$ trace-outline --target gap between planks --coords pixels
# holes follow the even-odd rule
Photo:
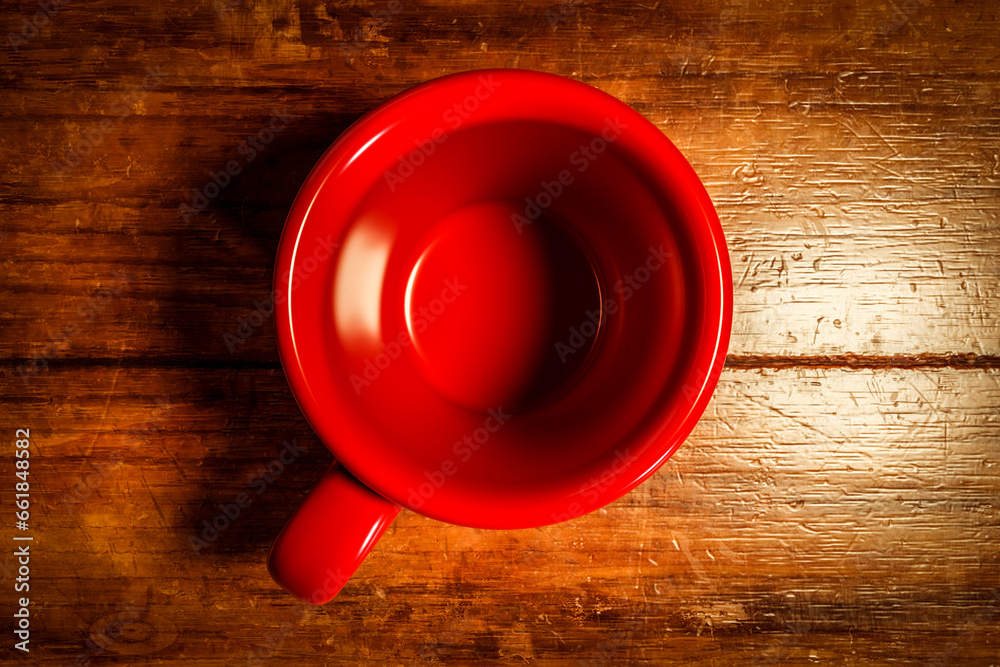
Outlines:
[[[911,355],[860,355],[850,354],[828,355],[727,355],[725,367],[733,369],[775,369],[798,368],[861,369],[920,369],[943,368],[970,369],[1000,369],[1000,355],[978,355],[971,353],[949,354],[924,353]],[[280,370],[281,366],[278,360],[223,359],[187,356],[138,356],[134,357],[80,357],[59,359],[55,366],[65,370],[108,367],[121,368],[180,368],[226,370]],[[32,360],[27,358],[10,358],[0,360],[0,367],[31,366]]]

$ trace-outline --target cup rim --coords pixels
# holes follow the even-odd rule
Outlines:
[[[460,525],[496,528],[540,526],[572,518],[604,506],[638,486],[669,458],[689,435],[710,401],[724,365],[732,323],[732,282],[730,261],[721,225],[706,189],[688,162],[662,131],[622,101],[587,84],[556,75],[521,69],[487,69],[453,74],[417,85],[393,97],[358,119],[331,145],[311,171],[293,202],[280,239],[274,275],[275,319],[279,355],[290,386],[307,420],[340,463],[372,490],[401,505],[407,505],[406,488],[391,472],[391,463],[366,456],[362,448],[352,446],[361,436],[333,412],[317,385],[315,365],[308,362],[308,344],[296,331],[297,314],[294,270],[299,252],[313,242],[303,236],[313,204],[323,190],[375,144],[385,131],[415,113],[438,113],[451,101],[464,99],[487,86],[509,86],[519,92],[466,122],[463,127],[514,120],[553,122],[596,134],[602,118],[626,117],[632,136],[627,146],[631,156],[659,175],[658,186],[670,191],[670,197],[682,203],[698,217],[685,222],[694,227],[710,265],[703,265],[705,303],[702,342],[691,354],[690,372],[683,378],[685,400],[671,405],[629,440],[642,445],[630,453],[627,465],[617,467],[610,479],[572,480],[518,503],[478,503],[474,510],[440,493],[416,509],[421,514]],[[566,116],[571,108],[580,112]]]

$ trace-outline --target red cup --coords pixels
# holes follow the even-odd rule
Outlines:
[[[458,525],[500,529],[534,527],[571,519],[610,503],[650,476],[685,440],[710,400],[725,358],[731,324],[731,270],[721,226],[706,190],[682,155],[655,126],[617,99],[582,83],[549,74],[517,70],[484,70],[452,75],[417,86],[385,102],[352,125],[327,151],[309,175],[292,207],[278,249],[275,284],[278,345],[288,381],[309,422],[337,460],[282,531],[269,555],[269,570],[278,583],[299,599],[320,605],[336,595],[402,507]]]

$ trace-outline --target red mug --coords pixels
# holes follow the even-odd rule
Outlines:
[[[276,328],[281,359],[289,384],[307,419],[336,459],[275,541],[268,568],[279,585],[301,600],[320,605],[334,598],[403,506],[433,518],[465,526],[501,529],[535,527],[564,521],[595,510],[636,487],[672,455],[691,431],[711,398],[726,355],[732,316],[731,270],[721,226],[707,192],[686,160],[661,131],[626,104],[586,84],[554,75],[520,70],[484,70],[446,76],[403,91],[357,121],[330,147],[311,172],[293,203],[278,249],[275,277]]]

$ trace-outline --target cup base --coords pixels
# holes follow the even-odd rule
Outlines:
[[[466,206],[444,218],[429,231],[408,274],[405,296],[405,316],[416,364],[429,385],[452,402],[479,411],[503,405],[522,411],[534,408],[570,386],[598,343],[599,335],[590,336],[586,349],[561,350],[574,329],[585,323],[599,332],[603,318],[601,283],[586,250],[556,217],[547,211],[529,219],[523,207],[511,202],[499,201]]]

